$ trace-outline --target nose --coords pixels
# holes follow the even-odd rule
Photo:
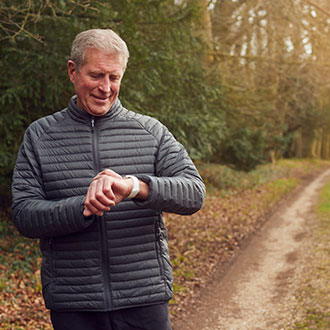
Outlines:
[[[109,78],[105,77],[100,83],[99,88],[103,93],[109,93],[111,89],[111,83]]]

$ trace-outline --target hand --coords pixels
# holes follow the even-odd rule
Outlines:
[[[111,207],[119,203],[120,201],[128,196],[132,190],[133,186],[133,183],[131,179],[125,179],[115,172],[109,169],[105,169],[105,170],[99,173],[93,180],[89,186],[84,205],[83,215],[87,217],[94,214],[97,215],[102,216],[105,211],[109,211]]]

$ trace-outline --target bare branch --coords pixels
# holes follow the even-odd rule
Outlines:
[[[303,0],[303,1],[316,8],[325,14],[330,17],[330,12],[320,6],[314,2],[310,0]]]

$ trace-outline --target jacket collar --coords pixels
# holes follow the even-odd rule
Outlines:
[[[90,122],[93,117],[97,121],[101,120],[105,120],[110,119],[116,116],[121,112],[122,108],[121,101],[117,98],[115,102],[106,114],[102,116],[93,116],[84,110],[78,108],[77,103],[77,97],[75,94],[70,100],[69,104],[67,109],[68,109],[69,116],[73,119],[77,121],[84,122]]]

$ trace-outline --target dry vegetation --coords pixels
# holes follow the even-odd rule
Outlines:
[[[171,311],[173,322],[182,317],[212,277],[215,269],[222,269],[226,263],[232,259],[242,243],[254,232],[259,228],[272,210],[282,199],[305,179],[316,173],[329,164],[325,163],[306,161],[284,161],[274,167],[267,165],[247,174],[233,171],[220,166],[200,165],[200,170],[208,185],[208,196],[202,210],[193,216],[186,217],[169,214],[165,215],[169,236],[169,244],[171,252],[175,279],[175,296],[171,303]],[[40,329],[46,330],[51,329],[47,310],[43,306],[39,276],[40,255],[38,249],[37,241],[26,239],[19,236],[15,230],[6,219],[7,215],[4,211],[1,215],[0,230],[0,267],[1,271],[0,280],[0,317],[1,329],[31,330]]]
[[[230,1],[213,1],[215,7],[211,12],[212,28],[208,42],[214,58],[213,63],[222,79],[225,89],[227,112],[227,119],[233,127],[239,123],[263,130],[267,146],[271,156],[276,157],[284,146],[283,142],[287,143],[292,139],[296,140],[291,147],[290,153],[296,157],[318,155],[328,159],[329,155],[329,92],[328,94],[330,64],[328,55],[330,50],[329,36],[330,10],[329,0],[281,0],[275,1],[234,0]]]
[[[234,176],[232,180],[236,189],[229,190],[229,182],[226,195],[223,190],[214,190],[209,194],[202,211],[188,218],[170,214],[166,216],[167,224],[169,231],[169,242],[174,270],[175,282],[175,296],[171,304],[173,321],[183,318],[207,285],[215,271],[219,272],[224,271],[227,263],[231,261],[239,249],[253,233],[257,231],[278,205],[297,187],[311,178],[323,168],[319,163],[286,161],[274,167],[268,165],[248,174],[242,176],[239,181],[244,187],[239,186]],[[211,168],[212,177],[221,176],[222,167]],[[204,177],[208,177],[209,167],[201,171]],[[328,166],[324,162],[323,166]]]

